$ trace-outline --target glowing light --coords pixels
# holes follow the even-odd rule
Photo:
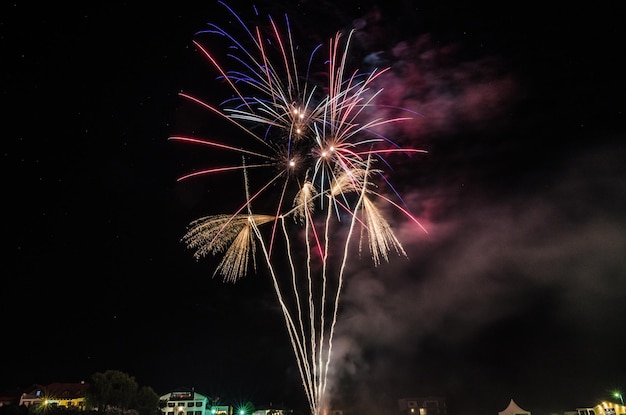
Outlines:
[[[380,91],[372,91],[373,84],[388,68],[367,73],[352,71],[349,76],[346,64],[353,32],[336,34],[327,45],[317,46],[306,61],[298,59],[288,20],[285,16],[286,35],[282,34],[278,24],[270,17],[268,28],[248,28],[232,9],[222,3],[249,37],[240,40],[213,23],[193,41],[232,91],[232,98],[217,107],[184,92],[180,95],[240,129],[255,149],[246,149],[212,140],[180,136],[169,137],[174,141],[205,146],[240,154],[243,163],[204,169],[183,176],[179,180],[210,174],[240,172],[243,177],[240,207],[233,213],[210,214],[191,222],[182,240],[194,253],[196,260],[210,254],[223,256],[213,275],[220,274],[225,282],[236,282],[252,268],[257,269],[257,252],[261,255],[271,279],[284,319],[312,415],[320,415],[328,409],[327,385],[340,297],[349,257],[363,246],[369,249],[369,256],[374,266],[387,261],[392,253],[402,256],[407,254],[377,204],[384,203],[400,212],[409,222],[426,231],[400,200],[393,201],[380,187],[385,184],[396,198],[398,193],[391,186],[386,172],[375,167],[379,162],[386,167],[390,164],[388,157],[413,155],[424,150],[401,148],[375,130],[383,125],[405,121],[410,117],[370,118]],[[201,40],[205,35],[218,37],[233,46],[230,57],[237,66],[231,70],[221,66]],[[273,251],[278,239],[285,250],[279,258],[287,261],[286,269],[279,268]],[[328,57],[315,60],[316,52],[324,48],[328,51]],[[257,213],[253,207],[259,205],[271,210],[268,214]],[[321,79],[310,79],[308,73],[325,73]],[[310,70],[318,62],[321,67]],[[355,238],[359,246],[351,246]]]

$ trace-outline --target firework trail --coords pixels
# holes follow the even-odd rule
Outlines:
[[[210,254],[223,256],[214,273],[229,282],[235,282],[246,275],[252,265],[256,271],[258,251],[268,269],[283,315],[312,415],[323,414],[329,403],[327,384],[340,297],[350,253],[366,244],[374,266],[388,260],[391,251],[406,257],[404,249],[376,205],[375,199],[389,204],[423,229],[400,200],[394,201],[378,190],[378,183],[389,186],[396,197],[384,171],[376,165],[389,165],[391,157],[425,152],[417,149],[399,148],[393,141],[377,132],[381,126],[411,118],[368,118],[381,90],[373,91],[371,85],[387,68],[364,73],[347,70],[348,52],[353,32],[338,33],[325,44],[313,48],[306,61],[302,61],[300,47],[293,39],[287,15],[280,26],[270,15],[266,26],[249,28],[231,8],[220,2],[235,20],[238,30],[244,34],[242,40],[215,24],[198,33],[194,44],[219,74],[218,81],[231,89],[232,97],[216,106],[186,93],[180,95],[235,126],[247,140],[244,148],[217,141],[184,136],[172,136],[170,140],[203,145],[241,155],[241,164],[209,168],[183,176],[180,180],[227,172],[239,172],[243,177],[242,202],[235,212],[209,215],[192,221],[182,240],[198,259]],[[203,39],[216,37],[230,46],[225,57],[232,66],[222,66],[215,55],[205,48]],[[252,207],[261,205],[270,212],[258,213]],[[359,241],[356,249],[351,244],[354,238]],[[256,175],[257,170],[270,173]]]

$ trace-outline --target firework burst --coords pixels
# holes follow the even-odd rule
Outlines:
[[[241,155],[241,164],[213,167],[185,175],[179,181],[221,172],[240,172],[243,177],[241,207],[234,212],[213,214],[192,221],[182,240],[198,259],[210,254],[223,256],[215,272],[229,282],[235,282],[257,267],[258,250],[269,272],[284,318],[312,415],[322,414],[329,404],[327,385],[338,306],[352,240],[358,238],[358,247],[367,246],[374,266],[388,260],[391,252],[406,256],[404,249],[376,204],[377,199],[395,208],[421,227],[401,201],[393,201],[378,190],[377,182],[390,186],[385,172],[376,165],[388,166],[394,154],[413,155],[424,150],[399,147],[390,139],[377,132],[385,124],[400,122],[410,118],[368,118],[381,90],[373,90],[373,84],[388,68],[365,73],[347,70],[348,52],[353,32],[338,33],[325,44],[314,47],[306,60],[301,59],[301,49],[293,38],[287,16],[281,26],[270,16],[267,25],[249,28],[237,14],[224,3],[220,3],[228,10],[244,35],[241,40],[214,23],[198,33],[194,43],[218,73],[218,80],[231,90],[232,97],[217,106],[186,93],[180,95],[238,128],[251,145],[243,148],[215,140],[175,135],[171,140],[207,146]],[[212,35],[225,42],[229,48],[226,57],[213,55],[204,45]],[[286,271],[277,268],[275,246],[285,247],[280,256],[287,259]],[[260,214],[253,208],[262,199],[271,201],[270,211]],[[257,168],[270,172],[269,176],[248,174]],[[224,57],[230,65],[223,66],[218,62]],[[316,61],[322,61],[318,68],[312,68]],[[304,259],[297,255],[305,251]]]

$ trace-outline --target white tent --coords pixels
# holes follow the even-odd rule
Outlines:
[[[518,406],[514,401],[515,400],[511,399],[509,404],[505,410],[499,412],[499,415],[531,415],[531,412],[523,409]]]

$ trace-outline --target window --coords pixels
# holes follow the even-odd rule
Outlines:
[[[188,402],[187,405],[187,407],[192,407],[194,406],[194,402]]]
[[[169,407],[174,407],[175,405],[175,403],[173,402],[168,402],[167,405]]]
[[[196,407],[200,407],[202,406],[202,402],[198,401],[196,403],[195,401],[195,405]]]
[[[193,400],[194,398],[194,392],[190,391],[185,391],[183,392],[172,392],[170,395],[170,399],[175,400]]]

